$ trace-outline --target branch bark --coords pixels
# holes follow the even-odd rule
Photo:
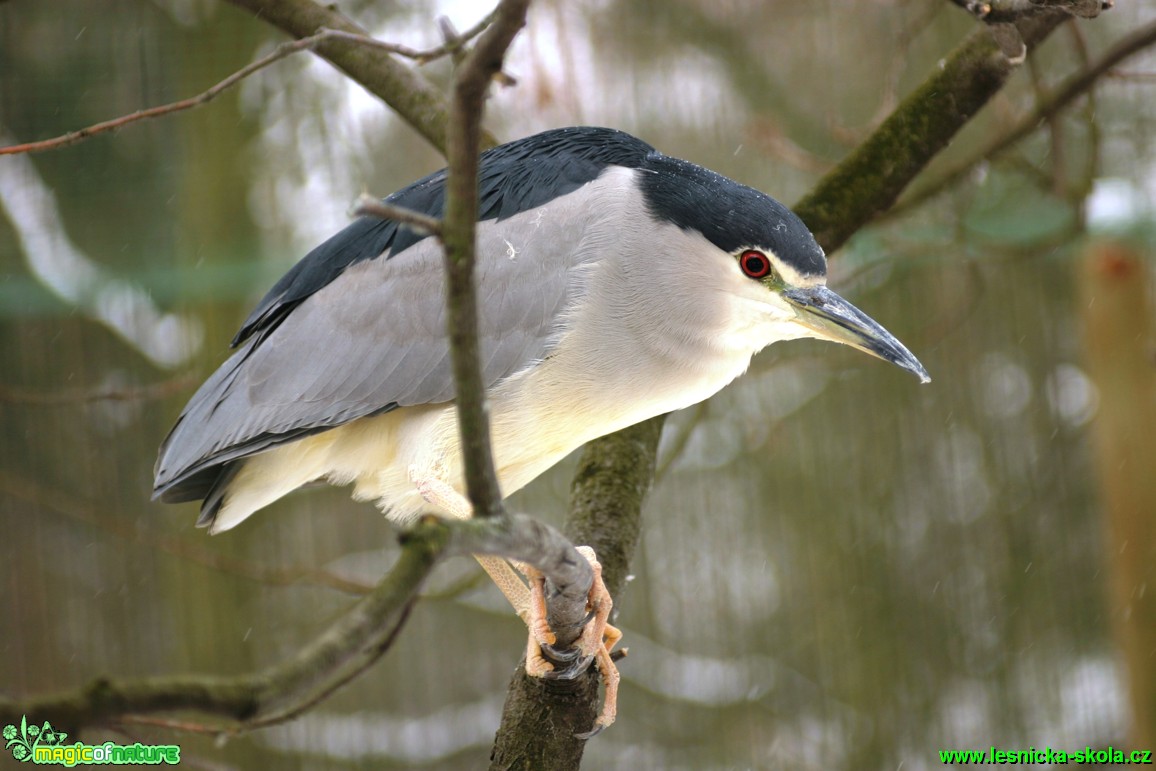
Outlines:
[[[1059,11],[1076,17],[1093,18],[1113,6],[1113,0],[949,0],[954,4],[981,20],[990,24],[1012,23],[1034,15]]]
[[[191,675],[137,679],[98,678],[84,687],[59,694],[21,700],[0,698],[0,724],[19,723],[21,714],[49,715],[54,726],[72,733],[84,726],[118,721],[126,717],[190,710],[222,721],[209,726],[185,723],[183,727],[230,736],[292,719],[320,702],[370,667],[391,647],[426,579],[439,562],[449,557],[476,554],[504,555],[537,566],[584,606],[589,584],[589,564],[577,556],[568,540],[556,529],[524,514],[495,518],[451,522],[428,516],[401,536],[402,550],[397,563],[374,589],[291,658],[263,670],[234,677]]]
[[[440,238],[443,232],[443,224],[441,220],[410,209],[390,204],[363,193],[356,202],[353,212],[354,216],[371,216],[395,221],[404,224],[424,235],[433,235]]]

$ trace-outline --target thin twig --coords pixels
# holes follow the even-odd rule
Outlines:
[[[130,725],[141,725],[184,733],[218,736],[222,735],[222,728],[218,725],[213,725],[187,720],[181,720],[150,716],[128,714],[109,721],[109,726],[127,736],[130,735],[125,726]]]
[[[494,466],[479,354],[478,317],[474,279],[478,159],[481,143],[481,124],[486,92],[494,74],[501,71],[505,53],[518,31],[524,26],[529,0],[503,0],[496,9],[495,20],[460,66],[454,81],[447,128],[447,153],[448,168],[443,238],[446,253],[448,324],[466,487],[476,516],[501,516],[504,511]]]
[[[494,16],[493,12],[465,33],[433,49],[419,50],[396,44],[389,43],[351,31],[324,28],[313,35],[278,45],[272,52],[237,71],[198,95],[167,104],[141,110],[45,140],[0,147],[0,155],[36,153],[66,147],[98,135],[112,131],[137,122],[185,111],[207,103],[251,75],[278,61],[301,51],[314,49],[319,43],[330,40],[343,40],[409,58],[424,63],[460,50],[466,42],[484,31]]]
[[[332,31],[324,31],[310,37],[281,44],[269,54],[237,71],[198,95],[167,104],[141,110],[64,134],[54,138],[21,144],[0,147],[0,155],[32,153],[63,148],[97,135],[118,129],[133,123],[184,111],[208,103],[220,94],[254,73],[294,53],[311,48],[320,41],[332,36]]]
[[[402,223],[425,235],[441,236],[443,228],[443,224],[441,220],[404,207],[397,206],[375,198],[364,193],[356,201],[353,210],[354,216],[373,216]]]
[[[458,56],[466,44],[486,29],[495,18],[496,9],[462,34],[455,33],[453,37],[445,37],[442,45],[429,49],[415,49],[402,45],[389,43],[361,34],[340,30],[322,30],[329,37],[346,40],[378,49],[413,60],[420,64],[428,63],[448,55]]]
[[[499,527],[513,527],[518,518],[506,512],[494,467],[485,386],[480,367],[477,300],[474,279],[476,241],[479,153],[486,92],[495,74],[501,71],[505,53],[525,22],[529,0],[501,0],[493,22],[461,64],[454,81],[447,132],[448,173],[442,236],[447,274],[447,324],[456,393],[455,397],[467,492],[475,517],[494,520]],[[549,592],[548,615],[560,650],[572,645],[581,631],[586,615],[586,597],[594,578],[589,565],[563,537],[537,553],[520,554],[497,551],[486,551],[533,565],[545,575],[553,590]],[[531,519],[522,528],[540,526]]]

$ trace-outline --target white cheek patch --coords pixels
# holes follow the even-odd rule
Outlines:
[[[771,251],[762,248],[758,249],[766,254],[770,260],[775,271],[788,286],[798,288],[807,288],[826,284],[826,275],[802,274]]]

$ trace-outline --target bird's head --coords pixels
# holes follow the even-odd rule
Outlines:
[[[885,328],[826,286],[827,264],[825,254],[805,224],[784,205],[760,192],[693,164],[657,154],[650,159],[641,183],[650,214],[685,231],[698,232],[727,258],[710,262],[726,272],[724,289],[750,311],[742,315],[751,322],[750,334],[762,345],[782,340],[810,337],[845,344],[910,371],[926,384],[931,378],[916,357]]]
[[[744,295],[766,305],[767,323],[774,325],[776,339],[810,337],[844,344],[894,364],[913,373],[924,383],[930,382],[930,377],[920,362],[897,338],[869,316],[826,286],[825,271],[805,273],[799,269],[815,265],[813,260],[799,261],[800,251],[806,253],[818,248],[809,232],[802,228],[805,238],[800,237],[800,243],[780,243],[777,249],[766,246],[749,246],[736,250],[732,256],[740,272],[752,285]]]

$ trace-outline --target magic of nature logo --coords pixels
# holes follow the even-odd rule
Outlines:
[[[19,726],[12,724],[5,725],[1,731],[5,747],[16,761],[66,766],[115,764],[120,765],[151,765],[166,764],[175,765],[180,762],[180,748],[176,745],[145,745],[138,743],[123,745],[109,741],[95,746],[79,742],[65,743],[69,734],[56,730],[47,720],[41,725],[28,721],[27,716],[22,716]]]

